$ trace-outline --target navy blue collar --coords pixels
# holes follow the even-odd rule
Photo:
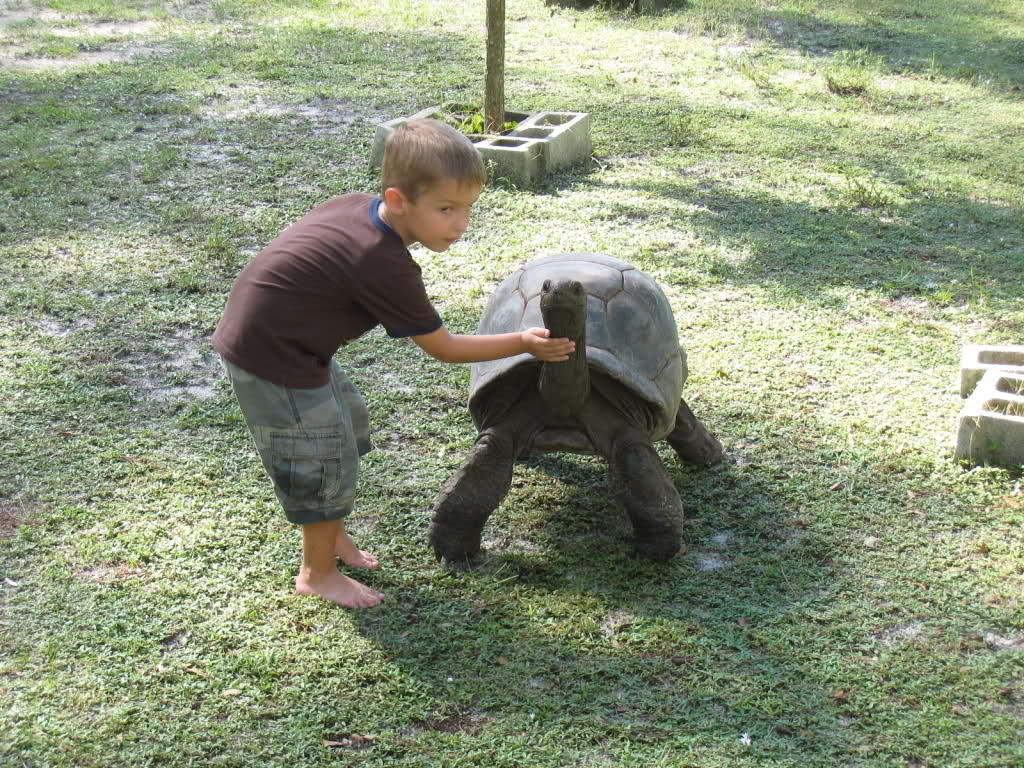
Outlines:
[[[381,217],[379,213],[379,208],[383,201],[378,195],[371,200],[369,208],[369,217],[374,226],[380,231],[401,240],[401,238]]]

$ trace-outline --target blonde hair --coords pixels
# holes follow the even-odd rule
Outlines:
[[[471,183],[482,187],[486,181],[486,171],[481,156],[466,136],[451,126],[434,119],[417,119],[402,124],[392,132],[385,144],[382,173],[382,190],[396,186],[412,203],[426,189],[442,180],[452,180],[458,183]]]

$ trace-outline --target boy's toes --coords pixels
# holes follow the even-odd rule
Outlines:
[[[384,595],[371,589],[368,588],[358,596],[356,608],[368,608],[378,606],[384,599]]]
[[[358,549],[355,553],[340,554],[343,563],[349,567],[371,569],[379,568],[379,561],[375,556],[367,552]]]

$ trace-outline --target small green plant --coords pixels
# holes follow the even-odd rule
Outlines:
[[[76,56],[80,50],[73,42],[59,38],[47,38],[36,47],[27,51],[25,55],[34,58],[68,58]]]
[[[181,151],[174,147],[165,147],[149,153],[145,158],[142,165],[141,180],[148,184],[155,183],[161,180],[166,173],[183,165],[183,159]]]
[[[895,196],[875,180],[853,173],[846,173],[846,188],[843,195],[846,202],[859,209],[873,209],[889,207],[896,202]]]
[[[439,112],[435,114],[436,119],[440,120],[454,127],[468,136],[479,136],[487,133],[485,117],[481,108],[475,105],[469,105],[456,103],[443,104]],[[514,129],[518,123],[514,121],[504,121],[501,133],[506,133]]]
[[[876,64],[866,51],[841,51],[834,57],[832,62],[822,72],[828,91],[842,96],[863,95],[872,84],[874,79]]]
[[[771,87],[771,82],[767,73],[757,65],[754,59],[747,55],[742,55],[736,62],[735,67],[737,71],[751,81],[759,90],[769,90]]]
[[[710,123],[708,116],[702,113],[686,112],[672,114],[668,119],[669,145],[674,146],[692,146],[700,143],[705,139]]]

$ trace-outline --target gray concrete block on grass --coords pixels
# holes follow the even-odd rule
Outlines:
[[[518,185],[526,186],[547,174],[569,167],[589,162],[592,152],[590,115],[586,113],[545,111],[531,114],[506,110],[506,120],[519,123],[508,135],[481,137],[474,145],[490,168],[491,175],[497,178],[505,178]],[[376,168],[382,165],[385,142],[394,130],[409,120],[436,117],[441,108],[434,105],[407,117],[396,118],[377,126],[370,155],[370,166]]]
[[[968,398],[987,371],[997,371],[1024,374],[1024,345],[982,345],[974,344],[965,346],[962,352],[960,365],[961,371],[960,385],[961,397]]]
[[[1005,466],[1016,466],[1024,464],[1024,371],[1018,373],[998,370],[987,370],[959,415],[956,458],[978,464],[995,464]]]
[[[525,187],[544,175],[545,169],[545,143],[540,139],[509,135],[483,139],[474,145],[481,154],[488,167],[488,174],[494,178],[505,178]]]
[[[412,115],[395,118],[380,124],[376,128],[374,139],[370,155],[370,164],[372,168],[378,168],[382,166],[385,142],[398,127],[411,120],[430,118],[436,118],[441,108],[438,104],[419,111]]]
[[[544,172],[549,173],[589,162],[592,154],[591,122],[589,113],[563,112],[538,112],[521,121],[510,135],[514,137],[525,137],[542,139],[544,148]]]

